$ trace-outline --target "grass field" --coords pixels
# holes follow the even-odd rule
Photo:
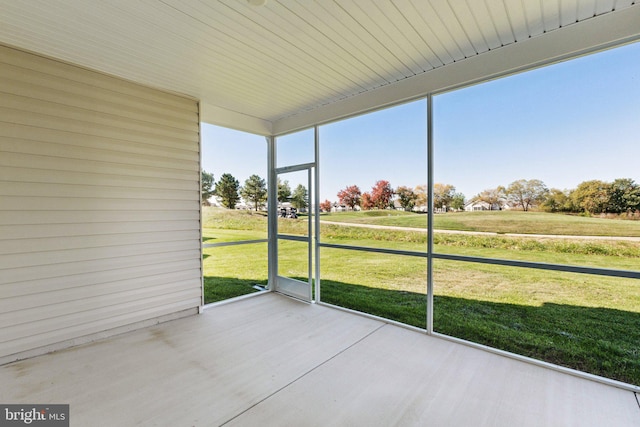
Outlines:
[[[434,328],[438,332],[634,384],[640,383],[640,280],[622,279],[435,259],[434,264],[435,301]],[[426,260],[422,258],[337,249],[321,248],[322,301],[385,317],[422,328],[426,327]],[[581,241],[488,236],[436,235],[436,253],[449,252],[472,255],[632,270],[640,270],[640,242]],[[205,249],[205,290],[208,301],[254,291],[252,284],[267,284],[266,243],[256,244]],[[424,251],[426,247],[426,233],[394,230],[366,229],[325,224],[321,228],[322,241],[364,246]],[[208,243],[245,239],[266,238],[266,218],[260,215],[225,211],[208,211],[204,217],[204,235]],[[306,271],[301,260],[305,260],[304,245],[299,244],[282,251],[279,260],[285,274],[302,278]],[[306,230],[302,221],[280,220],[285,233],[299,234]],[[225,217],[233,221],[218,221]]]
[[[477,212],[460,212],[434,215],[434,229],[502,233],[569,235],[609,236],[617,236],[640,237],[640,221],[595,218],[571,215],[536,212],[508,211],[481,211]],[[398,211],[387,210],[383,211],[345,212],[323,214],[322,220],[340,222],[350,222],[366,224],[420,228],[426,228],[427,220],[427,215]]]

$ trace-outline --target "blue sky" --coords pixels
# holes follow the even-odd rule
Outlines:
[[[610,181],[616,178],[631,178],[640,183],[640,42],[630,45],[439,95],[434,97],[434,156],[436,181],[453,185],[468,198],[485,189],[507,184],[518,179],[541,179],[549,188],[574,189],[580,182],[591,179]],[[320,130],[321,199],[337,200],[336,193],[346,186],[355,184],[368,192],[378,179],[388,180],[394,188],[400,185],[414,186],[426,183],[426,100],[421,100],[323,126]],[[266,177],[266,143],[263,137],[203,124],[203,167],[218,179],[223,172],[231,173],[242,182],[253,173]],[[279,139],[278,166],[313,161],[313,132],[308,130]],[[298,178],[284,175],[295,185]]]

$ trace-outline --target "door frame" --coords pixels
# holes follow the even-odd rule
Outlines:
[[[268,290],[278,292],[308,302],[314,302],[319,301],[320,292],[319,265],[319,193],[318,148],[318,128],[317,125],[314,129],[314,162],[286,166],[278,168],[276,164],[276,158],[277,142],[274,136],[267,137],[268,149],[268,249],[269,282]],[[278,217],[277,180],[279,175],[294,172],[307,170],[308,206],[308,236],[294,236],[278,234]],[[308,243],[308,278],[306,282],[278,275],[278,240],[288,240]],[[312,289],[315,280],[315,299]]]

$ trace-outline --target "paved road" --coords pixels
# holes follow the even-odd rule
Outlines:
[[[565,235],[526,234],[510,233],[482,232],[454,230],[445,230],[435,229],[434,233],[475,235],[496,236],[525,237],[546,238],[590,240],[624,241],[640,242],[640,237],[605,236],[587,236]],[[413,231],[427,233],[426,228],[419,228],[392,226],[375,225],[371,224],[347,223],[321,220],[320,222],[326,224],[376,229],[381,229],[407,231]]]

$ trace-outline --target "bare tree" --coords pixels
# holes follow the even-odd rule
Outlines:
[[[499,187],[484,190],[480,193],[474,197],[474,200],[485,202],[489,205],[489,209],[493,210],[495,206],[501,206],[505,202],[507,198],[506,193],[506,189],[502,186],[497,186]]]
[[[434,207],[439,209],[449,207],[453,198],[456,190],[454,186],[450,184],[435,183],[433,187]]]
[[[398,196],[399,203],[405,211],[411,211],[415,207],[416,201],[418,197],[415,193],[413,189],[405,186],[399,186],[395,191]]]
[[[527,211],[532,207],[543,203],[549,191],[546,186],[542,181],[536,179],[528,180],[522,179],[513,182],[507,187],[506,192],[509,201],[513,206],[522,207],[523,211]]]
[[[421,206],[419,207],[427,206],[428,204],[428,197],[427,186],[425,185],[419,185],[414,188],[414,193],[415,193],[417,197],[416,202],[416,206]]]

